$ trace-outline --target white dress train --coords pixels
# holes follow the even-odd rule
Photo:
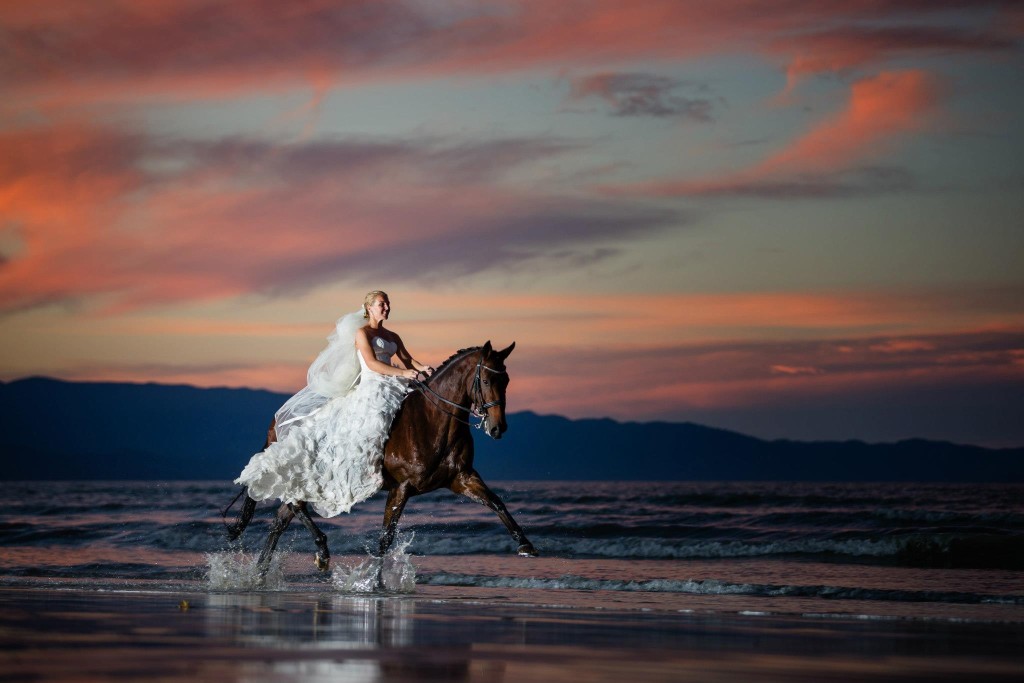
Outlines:
[[[392,421],[409,389],[408,380],[397,376],[382,375],[368,368],[360,354],[356,354],[362,369],[355,391],[329,400],[314,413],[292,424],[280,441],[269,445],[265,450],[254,455],[235,482],[248,487],[248,495],[256,500],[277,499],[290,503],[305,500],[322,517],[332,517],[350,510],[353,505],[374,495],[382,486],[383,448],[389,434]],[[389,364],[397,349],[396,344],[377,337],[370,341],[377,359]]]

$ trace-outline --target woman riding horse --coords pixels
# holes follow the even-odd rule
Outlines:
[[[288,400],[276,414],[264,451],[253,456],[236,481],[248,488],[240,519],[229,528],[229,537],[236,539],[250,522],[257,499],[279,498],[283,501],[258,565],[265,573],[279,536],[296,515],[311,532],[317,545],[316,566],[326,571],[330,558],[326,538],[309,517],[307,503],[323,516],[338,515],[385,487],[389,493],[379,551],[382,556],[392,543],[399,518],[409,497],[445,487],[493,508],[518,544],[521,556],[537,553],[500,501],[473,469],[473,444],[468,425],[469,414],[478,412],[489,436],[499,439],[507,427],[503,408],[508,377],[503,363],[515,345],[496,353],[488,342],[482,347],[463,350],[448,359],[428,382],[418,383],[417,376],[434,374],[432,368],[413,359],[398,336],[382,326],[391,312],[387,294],[375,290],[366,296],[363,310],[340,320],[327,348],[310,367],[307,387]],[[389,364],[394,355],[404,367]],[[411,383],[420,391],[407,396]]]

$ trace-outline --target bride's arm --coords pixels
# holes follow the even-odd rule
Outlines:
[[[417,370],[412,368],[398,368],[382,362],[378,360],[372,350],[366,331],[363,328],[356,331],[355,339],[355,343],[357,351],[362,357],[367,367],[381,375],[399,376],[411,379],[415,379],[417,374]]]
[[[401,363],[407,368],[413,369],[424,373],[429,376],[434,371],[433,367],[422,363],[413,358],[398,335],[395,335],[398,343],[398,348],[396,355]]]

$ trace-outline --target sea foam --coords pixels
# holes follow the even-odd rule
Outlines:
[[[395,540],[390,551],[382,558],[370,556],[355,566],[335,565],[332,574],[332,582],[337,590],[348,593],[371,593],[380,590],[397,593],[411,593],[415,592],[416,572],[407,551],[416,534],[410,533]],[[378,576],[381,582],[378,586]]]
[[[267,572],[261,575],[257,569],[258,555],[239,552],[219,552],[206,554],[207,567],[206,582],[208,589],[218,591],[280,590],[285,581],[283,568],[289,553],[277,553],[272,559]]]

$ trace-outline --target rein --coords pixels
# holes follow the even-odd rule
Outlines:
[[[471,400],[475,407],[467,407],[450,400],[434,391],[426,382],[414,381],[413,385],[440,410],[454,419],[473,428],[481,429],[486,417],[484,413],[488,408],[504,404],[503,400],[480,403],[477,399],[483,399],[481,382],[482,370],[495,374],[507,374],[506,370],[497,370],[484,365],[482,357],[476,365],[471,393]],[[439,402],[467,413],[467,419],[462,419],[459,414],[447,410],[440,406]],[[474,415],[481,420],[474,424],[468,419]]]

